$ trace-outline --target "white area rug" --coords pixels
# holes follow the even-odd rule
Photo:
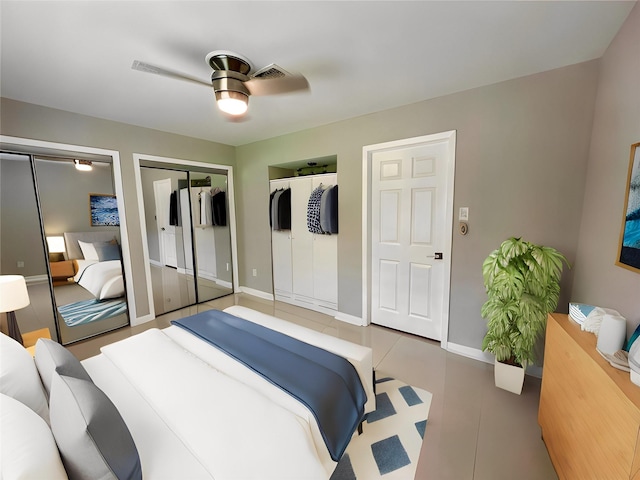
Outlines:
[[[432,394],[424,390],[416,388],[389,377],[381,377],[379,373],[376,382],[376,411],[369,414],[363,426],[363,434],[354,436],[330,480],[361,480],[390,479],[405,480],[414,478],[431,402]]]

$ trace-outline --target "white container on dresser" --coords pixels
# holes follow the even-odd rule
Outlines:
[[[307,225],[307,212],[309,198],[313,190],[322,184],[325,187],[337,184],[337,174],[327,174],[274,180],[270,180],[270,192],[280,189],[291,188],[291,230],[272,230],[273,279],[275,299],[332,315],[336,313],[338,300],[337,281],[337,235],[316,234],[309,232]]]

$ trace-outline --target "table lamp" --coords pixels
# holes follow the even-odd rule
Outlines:
[[[22,336],[19,329],[15,314],[15,310],[23,308],[29,305],[30,303],[26,282],[24,277],[20,275],[0,275],[0,312],[6,312],[9,335],[22,345],[23,343]]]
[[[63,236],[47,236],[46,238],[49,254],[49,260],[53,262],[56,261],[60,261],[64,260],[64,255],[63,255],[66,250],[65,245],[65,241]]]

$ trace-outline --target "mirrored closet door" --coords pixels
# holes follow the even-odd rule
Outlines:
[[[0,275],[20,275],[25,277],[30,302],[28,306],[15,311],[16,320],[22,334],[46,328],[53,340],[59,340],[55,318],[56,314],[52,297],[52,289],[49,282],[46,251],[43,238],[36,191],[33,179],[31,156],[6,152],[0,152]]]
[[[231,238],[228,224],[227,191],[227,174],[212,171],[187,170],[176,164],[169,168],[151,161],[142,161],[140,171],[144,208],[144,223],[146,232],[155,314],[158,315],[217,298],[233,293],[231,249]]]
[[[129,324],[124,274],[120,244],[119,216],[114,193],[112,165],[108,160],[67,158],[53,155],[37,154],[24,156],[27,160],[17,169],[2,161],[2,240],[1,247],[3,259],[2,274],[13,273],[25,276],[34,306],[48,303],[49,315],[38,317],[36,324],[47,324],[52,337],[64,344],[76,342]],[[28,329],[29,320],[17,318],[22,330]],[[30,244],[30,255],[22,251],[25,244]],[[24,265],[14,272],[11,264]],[[29,210],[23,214],[17,214],[17,209]],[[5,223],[5,215],[11,215],[11,220]],[[37,295],[31,295],[32,289],[38,288]],[[38,221],[37,226],[29,218],[35,217]],[[11,224],[15,224],[14,228],[4,229]],[[28,233],[18,234],[25,229],[29,229]],[[17,185],[23,186],[14,193]],[[29,182],[32,189],[26,187]]]

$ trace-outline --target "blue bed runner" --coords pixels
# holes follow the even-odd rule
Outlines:
[[[209,310],[171,323],[188,331],[228,354],[306,405],[316,418],[323,438],[333,460],[339,461],[354,432],[364,417],[364,407],[367,397],[356,370],[346,359],[327,351],[257,324],[218,310]]]

